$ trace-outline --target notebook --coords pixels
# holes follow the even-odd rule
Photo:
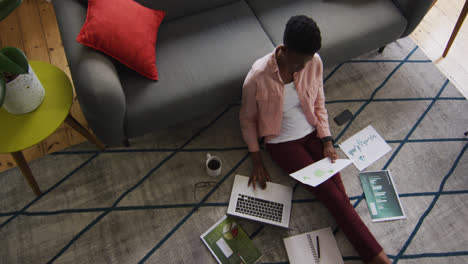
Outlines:
[[[322,229],[286,238],[283,240],[285,245],[288,257],[291,264],[330,264],[344,264],[342,257],[331,229],[332,228],[328,227]]]
[[[227,214],[261,222],[275,225],[287,228],[289,226],[289,222],[292,200],[292,188],[288,186],[267,182],[265,190],[257,186],[255,191],[252,186],[248,186],[249,177],[236,174],[232,190]]]
[[[240,226],[232,219],[226,216],[225,216],[211,227],[203,234],[200,237],[201,239],[219,263],[224,264],[236,264],[240,263],[245,264],[250,264],[257,263],[261,256],[260,252],[254,245],[252,241]]]

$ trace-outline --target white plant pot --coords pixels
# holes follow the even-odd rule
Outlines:
[[[6,92],[3,106],[9,113],[14,114],[25,114],[33,111],[40,106],[43,101],[45,95],[45,91],[43,86],[40,82],[33,70],[29,64],[29,70],[27,74],[20,74],[17,78],[10,82],[6,84]]]

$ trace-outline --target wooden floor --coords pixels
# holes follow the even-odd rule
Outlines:
[[[59,32],[54,11],[51,3],[44,0],[23,0],[22,4],[12,13],[0,23],[0,47],[13,46],[19,48],[24,51],[29,60],[38,60],[50,63],[60,68],[70,77],[70,73]],[[28,149],[23,152],[27,160],[33,160],[48,154],[85,141],[81,135],[63,123],[56,132],[39,144]],[[81,111],[78,103],[75,97],[71,110],[71,115],[87,128],[87,124]],[[0,154],[0,171],[1,171],[17,166],[9,154]]]
[[[442,59],[442,55],[449,40],[460,13],[464,5],[466,0],[438,0],[435,6],[431,9],[417,28],[410,36],[420,47],[424,52],[435,64],[450,80],[465,97],[468,98],[468,18],[466,19],[459,32],[446,58]]]
[[[22,49],[30,60],[40,60],[59,66],[70,77],[70,73],[64,52],[52,4],[44,0],[24,0],[19,8],[0,23],[0,46],[14,46]],[[431,60],[435,61],[440,70],[447,76],[464,95],[468,98],[468,29],[467,22],[461,29],[447,57],[441,61],[440,59],[465,0],[439,0],[413,33],[411,37],[422,49]],[[33,160],[48,154],[85,141],[82,136],[67,126],[63,124],[54,134],[39,144],[23,152],[27,160]],[[0,172],[15,166],[14,162],[9,154],[0,154]],[[71,112],[74,117],[85,126],[87,125],[79,106],[76,97]]]

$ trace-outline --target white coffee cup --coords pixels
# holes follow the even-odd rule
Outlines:
[[[221,160],[219,157],[215,156],[212,156],[209,152],[207,155],[206,165],[205,165],[208,175],[215,177],[219,176],[221,174],[222,166]]]

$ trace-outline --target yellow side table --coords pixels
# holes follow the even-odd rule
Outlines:
[[[22,115],[14,115],[9,113],[4,109],[0,107],[0,153],[11,153],[15,161],[29,184],[38,197],[41,193],[40,189],[22,153],[23,150],[32,146],[42,141],[54,132],[64,121],[82,135],[97,146],[100,150],[104,150],[105,146],[92,135],[78,122],[69,113],[72,104],[73,94],[72,86],[68,77],[62,70],[48,63],[37,61],[29,61],[30,64],[45,89],[45,97],[43,102],[37,109],[30,113]]]

